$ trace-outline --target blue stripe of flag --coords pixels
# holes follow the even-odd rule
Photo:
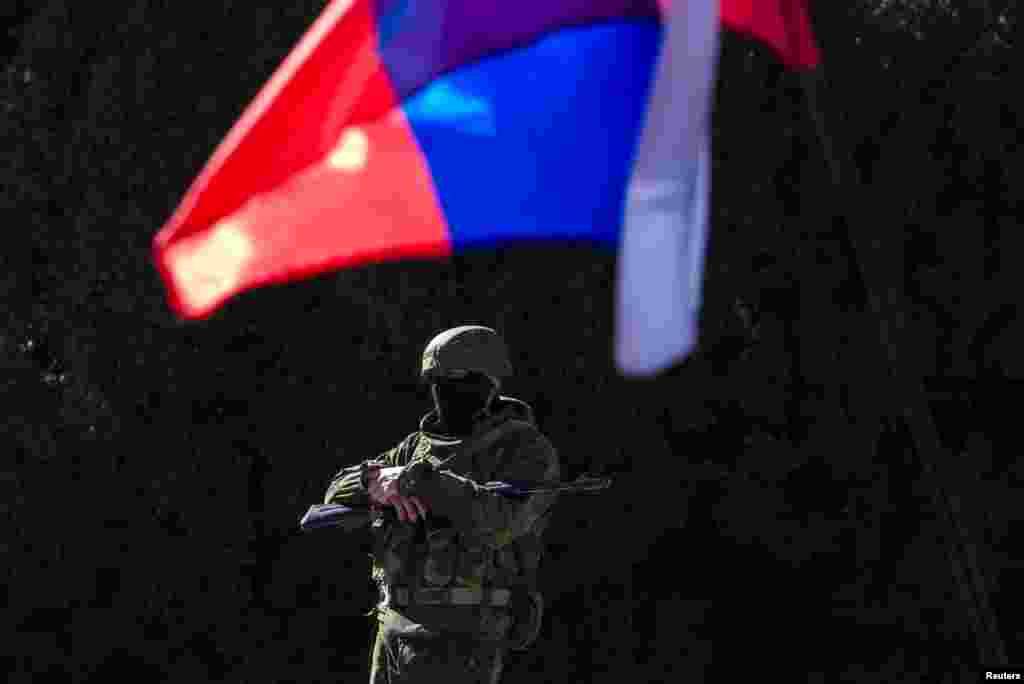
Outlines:
[[[403,108],[432,175],[441,205],[448,222],[453,250],[490,246],[510,241],[557,240],[577,241],[615,248],[619,240],[628,183],[644,117],[662,30],[657,20],[640,20],[596,24],[561,30],[527,46],[491,57],[442,76],[404,102]]]

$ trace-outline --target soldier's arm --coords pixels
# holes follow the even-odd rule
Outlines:
[[[349,506],[369,506],[370,502],[366,477],[368,469],[372,466],[387,467],[402,465],[408,460],[407,447],[410,437],[382,454],[376,459],[369,460],[344,468],[333,477],[324,497],[324,504],[341,504]]]
[[[514,499],[481,490],[478,483],[447,470],[441,469],[420,478],[403,492],[403,496],[417,496],[426,504],[429,511],[449,518],[460,531],[478,538],[481,543],[500,547],[531,531],[556,500],[557,493],[534,494],[522,499]],[[557,453],[549,440],[534,429],[517,435],[507,447],[495,477],[502,481],[554,482],[560,478],[560,467]]]

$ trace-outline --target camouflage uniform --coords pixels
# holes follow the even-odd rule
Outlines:
[[[370,507],[364,474],[368,465],[405,466],[399,486],[402,496],[417,496],[430,510],[426,520],[414,523],[378,516],[374,523],[373,576],[382,592],[377,611],[378,630],[371,660],[370,684],[401,682],[498,682],[505,652],[527,633],[539,631],[539,596],[536,592],[537,571],[543,549],[541,538],[557,493],[543,493],[515,500],[480,491],[477,484],[495,480],[553,482],[560,478],[556,449],[537,429],[530,407],[520,400],[498,395],[474,423],[471,434],[460,437],[444,435],[436,408],[421,419],[420,428],[376,460],[341,469],[329,487],[324,502]],[[423,365],[431,363],[429,345]]]

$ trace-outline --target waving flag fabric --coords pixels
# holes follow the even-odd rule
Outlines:
[[[234,294],[259,285],[305,277],[328,270],[388,259],[439,257],[466,249],[523,240],[558,240],[618,248],[627,192],[663,34],[663,7],[653,0],[529,0],[517,4],[490,0],[333,0],[227,135],[155,241],[154,254],[176,313],[187,318],[206,318]],[[765,41],[791,66],[804,66],[816,54],[809,33],[791,29],[807,19],[801,0],[722,0],[722,21]],[[676,0],[681,8],[708,2]],[[693,166],[680,162],[680,173]]]
[[[718,48],[717,5],[710,0],[679,0],[673,5],[626,203],[623,234],[618,258],[616,360],[619,370],[635,376],[657,373],[688,354],[696,342],[704,257],[707,240],[710,185],[710,112]]]
[[[771,48],[786,66],[792,69],[806,69],[815,67],[820,63],[821,55],[814,37],[807,0],[720,0],[721,24],[733,30],[747,34],[763,42]]]

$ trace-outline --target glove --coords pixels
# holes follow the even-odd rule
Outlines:
[[[369,484],[369,476],[371,470],[376,471],[386,466],[385,462],[375,460],[373,461],[365,461],[360,464],[360,482],[362,487],[368,490]]]

